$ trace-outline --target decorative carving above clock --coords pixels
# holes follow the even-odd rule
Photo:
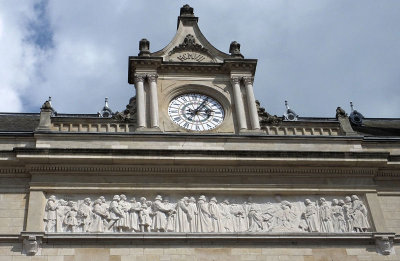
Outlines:
[[[175,47],[168,53],[169,57],[169,61],[192,62],[215,62],[211,56],[208,50],[201,45],[197,43],[195,37],[189,33],[184,39],[182,43]]]
[[[171,56],[170,57],[170,61],[191,62],[214,62],[212,58],[211,58],[206,55],[200,53],[189,51],[188,52],[184,52],[176,53]]]
[[[169,103],[168,110],[168,114],[171,120],[176,124],[185,129],[195,131],[206,131],[214,129],[222,123],[224,119],[225,112],[220,103],[214,99],[208,96],[202,94],[192,93],[187,93],[179,96],[175,98]]]

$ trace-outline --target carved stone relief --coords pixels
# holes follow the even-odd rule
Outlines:
[[[168,53],[169,61],[192,62],[215,62],[212,57],[208,50],[201,45],[197,43],[195,37],[189,33],[184,39],[182,43],[175,47]]]
[[[343,198],[291,196],[284,199],[279,196],[260,197],[222,196],[217,197],[174,195],[170,200],[166,197],[150,195],[141,196],[138,201],[133,197],[122,194],[105,196],[65,195],[49,196],[45,208],[44,222],[45,231],[49,233],[78,232],[91,232],[95,233],[110,232],[118,233],[125,232],[171,232],[194,233],[233,233],[244,232],[249,233],[266,232],[316,232],[331,233],[364,232],[370,231],[369,217],[367,208],[357,195],[347,196]]]

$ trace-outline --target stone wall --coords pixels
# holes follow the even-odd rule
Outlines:
[[[0,194],[0,234],[18,234],[23,230],[24,224],[24,220],[26,208],[26,194],[9,193],[7,194]]]
[[[368,261],[391,260],[400,260],[400,256],[394,253],[389,256],[383,256],[376,253],[374,245],[360,246],[355,247],[349,246],[334,246],[330,247],[308,246],[279,246],[279,245],[260,247],[248,247],[196,246],[184,247],[170,246],[158,247],[146,246],[136,247],[128,246],[114,247],[98,245],[97,247],[83,247],[67,245],[44,245],[40,253],[33,257],[21,255],[21,244],[16,243],[15,245],[4,244],[0,244],[0,261],[7,261],[27,260],[36,261],[129,261],[160,261],[164,260],[177,261],[185,261],[189,260],[200,261],[213,260],[217,261],[252,260],[279,261]],[[400,254],[400,246],[396,246],[394,251]]]
[[[400,233],[400,196],[380,196],[379,199],[381,206],[381,207],[385,221],[386,226],[388,230],[389,231],[396,232],[396,234]]]

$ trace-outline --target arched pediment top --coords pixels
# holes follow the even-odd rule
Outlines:
[[[186,6],[181,8],[181,14],[178,18],[178,29],[172,41],[165,47],[162,49],[149,55],[153,57],[162,57],[165,62],[171,61],[172,62],[193,62],[216,63],[222,63],[226,59],[232,56],[217,49],[210,43],[208,41],[201,32],[197,24],[198,18],[194,17],[193,13],[189,14],[183,10]]]

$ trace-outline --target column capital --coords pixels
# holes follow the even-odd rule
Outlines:
[[[134,77],[135,83],[140,82],[144,82],[144,81],[146,77],[146,75],[144,74],[135,74]]]
[[[236,76],[232,76],[231,79],[231,83],[234,84],[239,84],[240,82],[240,77]]]
[[[245,85],[253,84],[254,78],[253,76],[246,76],[241,78],[243,79]]]
[[[148,77],[149,82],[156,82],[158,77],[158,74],[156,73],[152,74],[147,74],[147,79]]]

